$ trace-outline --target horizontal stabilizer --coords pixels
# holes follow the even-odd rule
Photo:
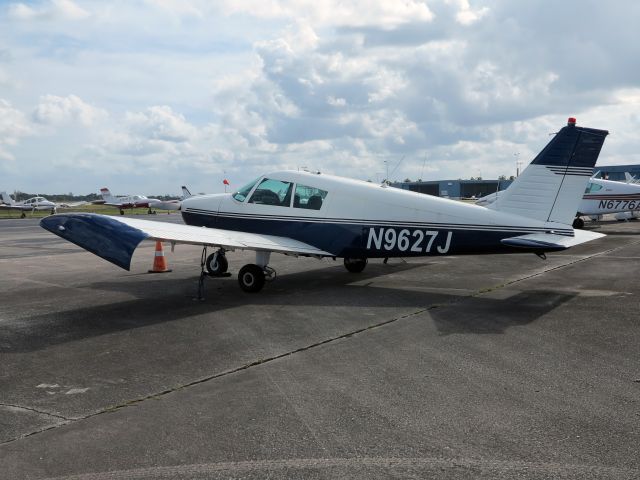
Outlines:
[[[567,236],[548,233],[532,234],[502,239],[501,243],[507,246],[534,251],[539,251],[544,252],[565,250],[570,247],[591,241],[606,235],[594,232],[579,230],[574,230],[574,236]]]
[[[166,241],[176,243],[221,247],[230,250],[255,250],[297,255],[318,256],[332,256],[332,254],[291,238],[177,224],[155,221],[115,217],[86,213],[70,213],[53,215],[42,219],[40,225],[47,230],[115,264],[124,269],[129,270],[133,252],[142,241],[146,239]]]

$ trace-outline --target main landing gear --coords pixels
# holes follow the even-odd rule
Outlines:
[[[272,281],[276,279],[276,273],[274,269],[268,266],[271,252],[266,252],[256,251],[256,264],[247,264],[240,269],[238,276],[238,281],[242,290],[249,293],[254,293],[261,290],[267,280]]]
[[[573,222],[572,226],[576,229],[580,229],[584,228],[585,223],[583,219],[580,217],[576,217]]]
[[[352,273],[359,273],[363,271],[367,264],[367,258],[344,258],[344,265],[347,270]]]
[[[264,252],[258,251],[256,254],[256,263],[243,266],[240,270],[238,276],[238,281],[241,289],[246,292],[253,293],[259,292],[264,286],[267,281],[273,281],[276,277],[276,273],[274,269],[268,266],[271,252]],[[204,281],[207,276],[214,277],[226,277],[232,275],[227,272],[228,268],[228,262],[226,258],[226,251],[222,248],[207,256],[207,246],[203,247],[201,259],[201,272],[199,280],[198,293],[197,300],[204,300]]]

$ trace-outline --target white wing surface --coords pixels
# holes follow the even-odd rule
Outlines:
[[[283,253],[289,253],[324,256],[331,256],[331,254],[305,243],[286,237],[250,233],[221,229],[201,227],[129,218],[116,218],[117,221],[140,230],[148,234],[148,238],[155,240],[171,241],[177,243],[223,247],[227,249],[238,249],[259,250]]]
[[[275,252],[280,253],[313,256],[331,256],[332,254],[305,243],[286,237],[257,234],[227,230],[128,218],[119,218],[103,215],[84,213],[70,213],[49,216],[41,220],[40,225],[47,230],[127,270],[130,269],[131,258],[136,247],[145,239],[166,241],[176,243],[220,247],[231,250],[237,249]]]

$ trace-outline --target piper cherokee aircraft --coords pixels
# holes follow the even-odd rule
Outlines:
[[[13,209],[22,211],[21,218],[25,218],[27,210],[32,212],[37,211],[49,210],[53,215],[57,210],[57,208],[64,208],[77,206],[86,204],[86,202],[79,202],[71,204],[59,204],[52,202],[41,196],[33,197],[23,201],[15,202],[12,197],[5,192],[0,193],[3,202],[0,206],[1,209]]]
[[[635,217],[640,211],[640,185],[632,183],[626,183],[591,177],[587,185],[581,200],[578,206],[576,215],[571,226],[579,229],[584,227],[584,221],[581,217],[588,216],[596,220],[605,214],[614,213],[627,213],[622,219]],[[492,203],[511,188],[511,186],[502,192],[493,193],[477,200],[475,204],[486,206]]]
[[[175,200],[165,201],[153,198],[149,198],[143,195],[120,196],[116,197],[112,195],[108,188],[99,189],[105,205],[115,206],[119,208],[121,215],[124,215],[124,209],[143,208],[147,208],[149,214],[153,213],[152,209],[169,210],[178,210],[179,206],[179,201]]]
[[[127,270],[134,251],[143,239],[202,245],[200,288],[205,275],[205,265],[211,276],[223,275],[229,266],[225,255],[234,249],[256,251],[255,264],[243,265],[238,274],[239,287],[248,292],[259,292],[267,279],[274,279],[275,271],[269,266],[271,253],[299,256],[343,258],[346,269],[351,272],[362,272],[369,258],[498,253],[530,252],[545,258],[545,253],[562,250],[604,236],[598,233],[572,230],[571,223],[608,131],[576,126],[575,119],[570,118],[567,126],[562,128],[505,193],[487,208],[371,183],[317,173],[282,171],[262,176],[234,193],[196,196],[183,200],[181,210],[185,225],[81,213],[59,214],[45,218],[40,223],[43,228]],[[207,257],[207,247],[216,247],[216,251]]]

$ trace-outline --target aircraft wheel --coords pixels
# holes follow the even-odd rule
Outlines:
[[[257,265],[253,264],[248,264],[241,268],[238,275],[239,284],[242,290],[246,292],[253,293],[260,291],[263,287],[265,282],[265,275],[263,269]]]
[[[23,212],[21,212],[21,217],[19,218],[25,218],[26,216],[27,215]]]
[[[582,218],[578,217],[576,217],[573,222],[573,228],[580,229],[582,229],[584,226],[584,221]]]
[[[367,263],[367,258],[344,258],[344,265],[347,270],[352,273],[359,273],[363,271]]]
[[[208,256],[205,263],[207,270],[211,276],[219,276],[228,271],[228,262],[225,255],[218,253],[217,257],[214,262],[215,255],[217,254],[213,253]]]
[[[120,215],[124,215],[124,211],[122,210],[120,210]]]

